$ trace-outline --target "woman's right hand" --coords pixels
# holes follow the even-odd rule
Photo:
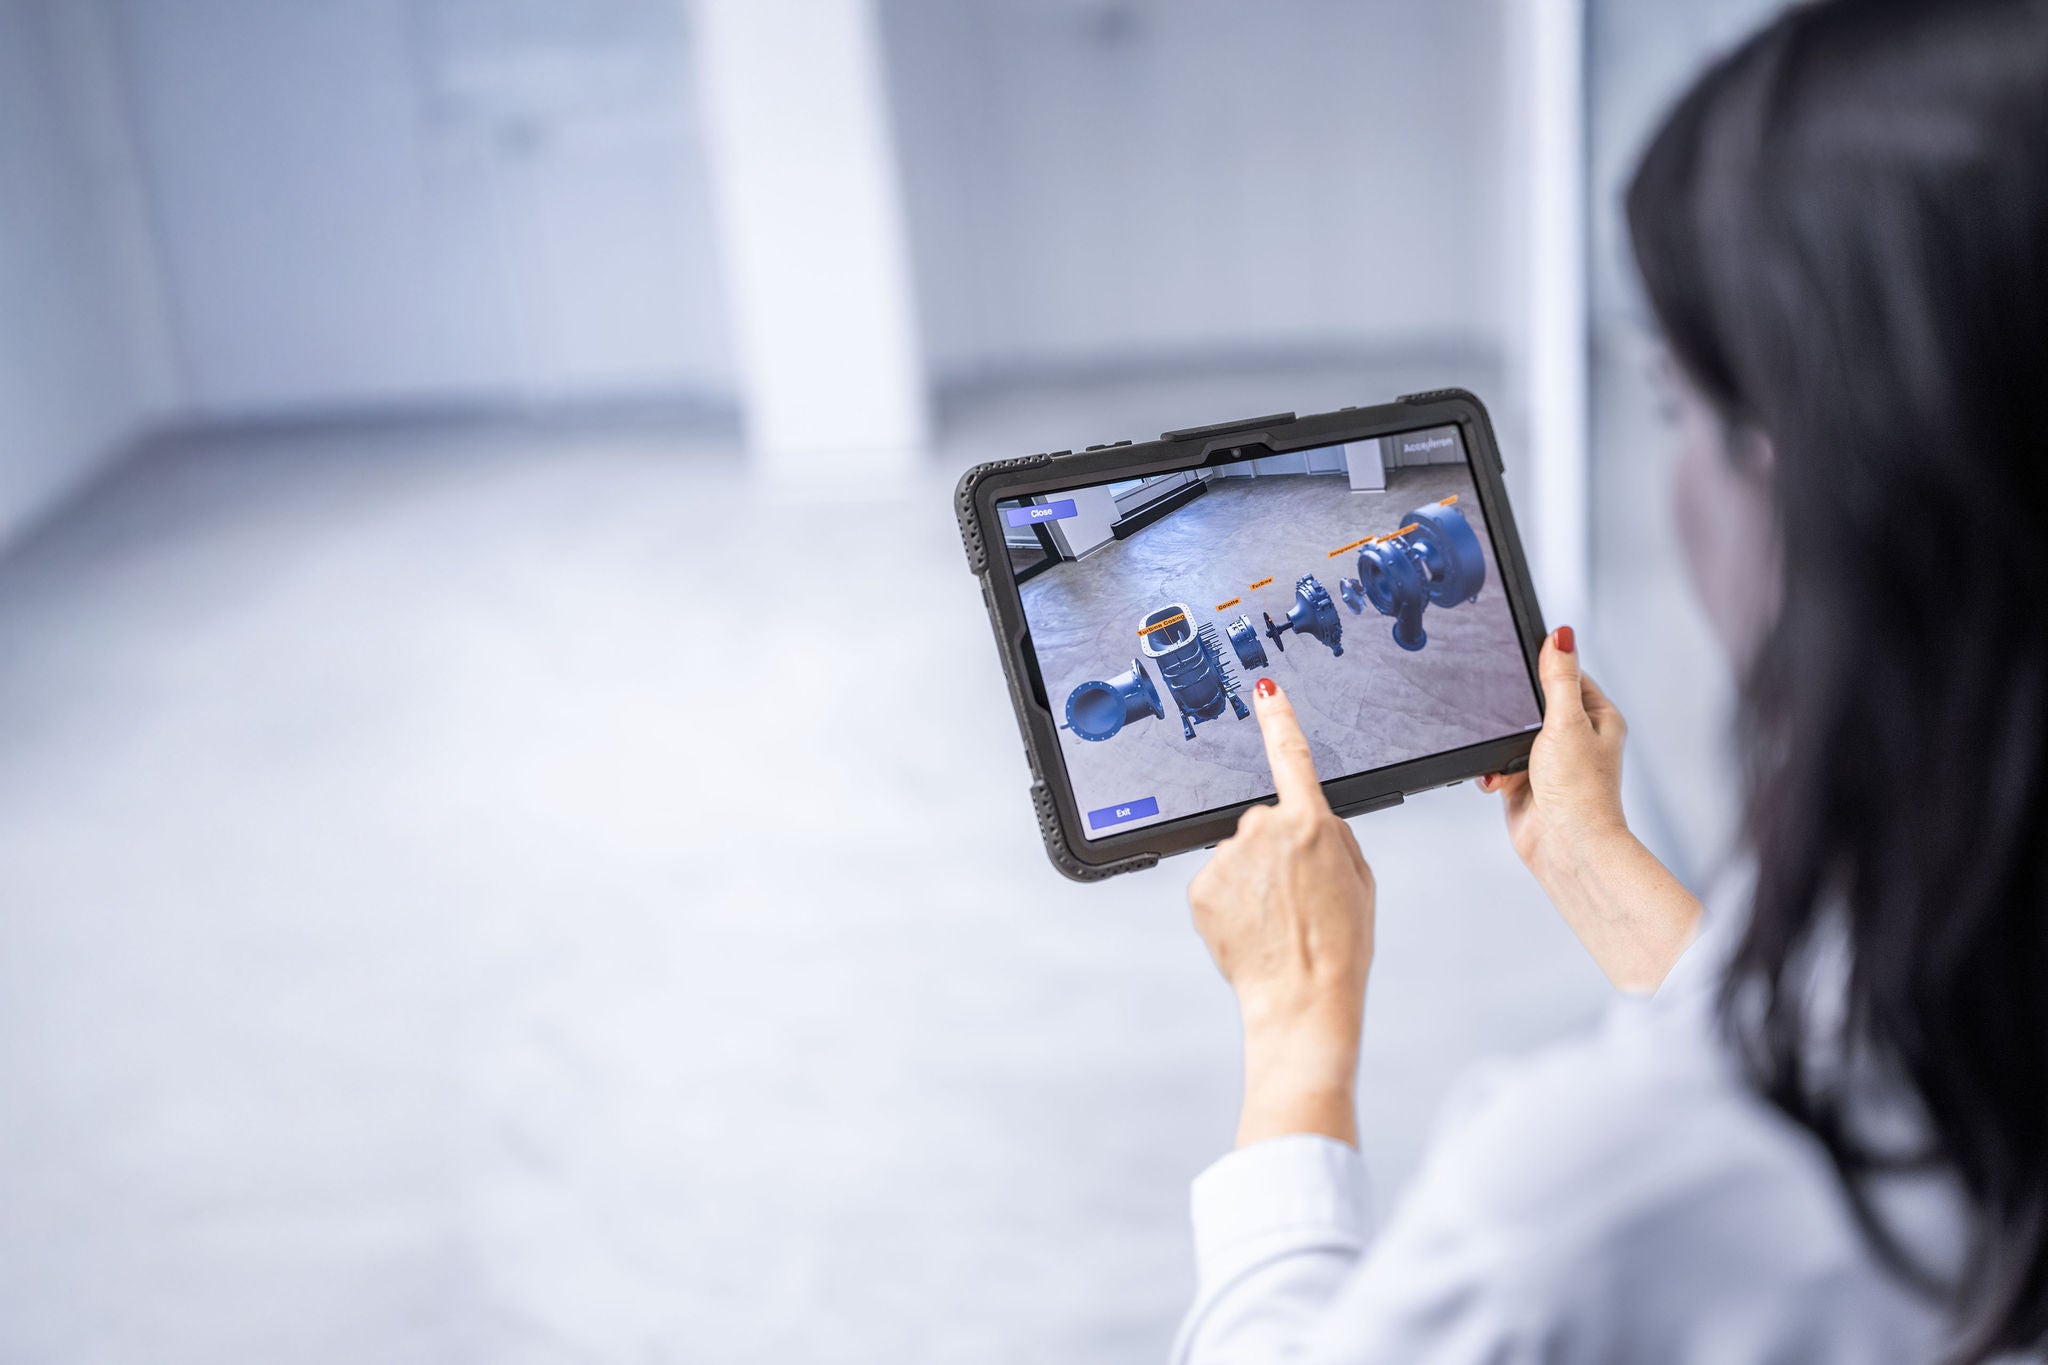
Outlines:
[[[1616,987],[1633,992],[1653,992],[1694,936],[1701,905],[1628,830],[1620,800],[1621,756],[1627,728],[1620,712],[1592,680],[1581,673],[1571,626],[1561,626],[1546,639],[1538,663],[1546,701],[1544,725],[1533,746],[1527,772],[1482,777],[1481,790],[1502,793],[1511,843],[1577,935]]]
[[[1546,703],[1544,723],[1532,749],[1526,772],[1481,778],[1482,790],[1502,792],[1510,837],[1519,857],[1542,882],[1547,872],[1599,842],[1627,832],[1620,796],[1620,773],[1627,725],[1617,708],[1580,668],[1572,627],[1562,625],[1545,638],[1538,661]]]

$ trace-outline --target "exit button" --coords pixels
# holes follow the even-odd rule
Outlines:
[[[1156,798],[1147,797],[1140,800],[1089,812],[1088,819],[1091,830],[1158,815],[1159,809]]]

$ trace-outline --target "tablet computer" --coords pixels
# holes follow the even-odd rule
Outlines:
[[[1139,445],[1128,441],[981,464],[960,479],[955,505],[971,569],[979,576],[1032,772],[1032,794],[1049,857],[1075,880],[1099,880],[1229,836],[1243,810],[1274,795],[1249,689],[1269,670],[1291,698],[1333,809],[1346,816],[1395,804],[1410,793],[1524,765],[1543,711],[1535,663],[1545,632],[1502,481],[1503,466],[1484,405],[1461,389],[1310,416],[1283,414],[1175,431]]]

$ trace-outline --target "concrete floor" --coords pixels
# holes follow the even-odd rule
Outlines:
[[[1229,1000],[1186,922],[1193,857],[1096,887],[1070,885],[1044,862],[1006,696],[949,511],[950,476],[820,494],[759,488],[721,451],[657,432],[392,427],[194,439],[145,451],[0,564],[0,1358],[42,1362],[1036,1362],[1156,1359],[1190,1291],[1184,1182],[1230,1142],[1238,1050]],[[1511,857],[1492,801],[1464,787],[1358,822],[1382,898],[1361,1088],[1365,1148],[1384,1185],[1407,1178],[1442,1092],[1473,1058],[1523,1049],[1588,1017],[1605,995],[1599,978]]]
[[[1355,773],[1512,734],[1540,719],[1470,474],[1460,465],[1391,469],[1385,491],[1352,491],[1341,473],[1214,480],[1207,492],[1129,537],[1028,578],[1021,589],[1049,699],[1059,720],[1074,686],[1121,673],[1137,652],[1135,626],[1158,608],[1180,602],[1214,627],[1244,690],[1269,672],[1288,690],[1323,775]],[[1225,714],[1186,737],[1156,665],[1148,665],[1166,716],[1132,723],[1107,740],[1089,741],[1062,729],[1060,747],[1083,812],[1155,796],[1161,814],[1103,831],[1118,832],[1268,794],[1272,789],[1256,721]],[[1356,616],[1337,599],[1339,577],[1356,574],[1356,553],[1330,558],[1329,551],[1366,535],[1395,530],[1409,510],[1454,494],[1486,549],[1487,579],[1477,601],[1425,611],[1426,648],[1412,654],[1393,643],[1390,619],[1371,611]],[[1241,613],[1263,630],[1263,611],[1283,622],[1303,573],[1314,574],[1336,603],[1343,625],[1341,657],[1312,638],[1283,635],[1282,649],[1260,635],[1269,660],[1265,670],[1240,669],[1221,631]],[[1243,602],[1218,613],[1215,605],[1235,598]],[[1274,581],[1256,592],[1248,584],[1269,577]]]

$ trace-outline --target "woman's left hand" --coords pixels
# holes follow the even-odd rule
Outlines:
[[[1365,985],[1372,954],[1375,896],[1374,878],[1348,825],[1332,813],[1316,776],[1309,747],[1286,697],[1268,677],[1254,687],[1255,706],[1279,799],[1273,806],[1252,806],[1189,886],[1195,924],[1238,1000],[1245,1030],[1246,1083],[1238,1146],[1287,1133],[1318,1133],[1356,1145],[1355,1082]]]

